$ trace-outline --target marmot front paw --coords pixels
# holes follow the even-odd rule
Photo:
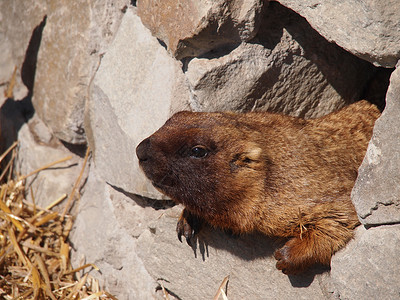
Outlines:
[[[179,241],[182,242],[182,235],[184,236],[186,240],[188,245],[192,246],[191,243],[191,239],[198,233],[200,229],[202,224],[202,220],[198,217],[191,214],[188,210],[184,209],[181,214],[179,220],[178,219],[176,230]]]

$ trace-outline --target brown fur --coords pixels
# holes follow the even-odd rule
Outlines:
[[[185,207],[177,228],[179,236],[183,234],[189,239],[197,219],[203,220],[216,227],[230,230],[238,234],[258,231],[267,235],[288,238],[287,244],[275,252],[277,268],[288,274],[297,273],[316,263],[329,265],[331,256],[352,238],[354,228],[359,224],[356,213],[350,199],[350,194],[372,133],[373,124],[380,114],[376,107],[365,101],[361,101],[319,119],[308,120],[264,112],[240,113],[205,113],[181,112],[174,115],[156,132],[136,148],[142,170],[158,189]]]

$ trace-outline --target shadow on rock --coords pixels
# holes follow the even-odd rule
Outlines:
[[[45,16],[41,23],[33,30],[29,44],[25,54],[25,58],[21,68],[21,77],[23,82],[28,89],[28,94],[24,99],[15,101],[15,99],[9,98],[4,102],[0,108],[0,135],[2,138],[0,142],[0,150],[5,151],[13,142],[17,140],[18,132],[22,125],[28,121],[34,115],[34,108],[32,104],[32,99],[36,69],[38,52],[39,51],[43,30],[46,23],[46,18]],[[9,93],[12,94],[12,89]]]
[[[239,236],[217,229],[213,229],[208,226],[204,226],[198,235],[193,238],[191,242],[191,247],[197,259],[199,253],[204,262],[210,255],[209,247],[217,249],[225,250],[246,261],[250,261],[258,259],[271,258],[275,250],[283,246],[286,240],[278,238],[269,237],[259,233],[247,234]],[[310,286],[314,279],[315,275],[323,273],[330,270],[328,267],[316,265],[305,272],[298,275],[288,275],[288,278],[292,286],[300,288]],[[281,272],[280,270],[276,269],[276,272]]]
[[[32,104],[30,95],[29,96],[19,101],[15,101],[14,99],[8,98],[3,104],[0,108],[0,124],[1,134],[0,134],[2,138],[0,147],[2,151],[5,151],[13,142],[17,140],[18,132],[22,125],[26,123],[32,115],[34,110]]]

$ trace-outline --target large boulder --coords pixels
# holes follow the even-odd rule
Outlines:
[[[137,253],[152,277],[159,280],[165,287],[180,299],[212,299],[225,277],[229,275],[228,292],[228,299],[323,299],[323,293],[313,272],[299,276],[288,277],[275,268],[275,261],[272,254],[278,243],[274,240],[258,234],[236,237],[211,228],[204,228],[193,248],[189,247],[186,242],[180,243],[177,238],[175,229],[177,220],[180,212],[180,208],[175,207],[165,212],[158,218],[153,220],[137,240]]]
[[[317,0],[279,0],[279,2],[295,11],[307,19],[310,24],[314,28],[329,41],[335,43],[350,52],[378,66],[390,67],[394,67],[400,58],[400,2],[396,0],[383,1],[377,0],[355,1]]]
[[[400,68],[397,68],[392,74],[386,100],[386,107],[380,118],[376,122],[372,139],[370,142],[365,158],[359,170],[359,175],[352,193],[352,199],[360,219],[363,224],[367,226],[386,224],[400,223],[400,119]]]
[[[46,11],[45,6],[36,1],[32,2],[28,1],[1,1],[0,4],[0,95],[0,105],[2,104],[5,93],[10,83],[15,67],[16,69],[15,84],[13,90],[13,98],[18,100],[27,96],[28,90],[33,88],[34,73],[34,69],[36,62],[36,56],[38,48],[38,42],[40,42],[40,35],[44,25]]]
[[[335,255],[332,260],[330,273],[324,274],[321,279],[321,286],[325,293],[328,299],[399,299],[399,290],[400,274],[398,271],[400,267],[400,258],[398,254],[398,250],[400,246],[400,224],[371,228],[367,230],[362,226],[357,229],[355,239],[350,242],[346,247]]]
[[[241,1],[234,0],[230,1],[221,0],[215,1],[183,1],[183,2],[171,0],[158,1],[152,0],[140,0],[138,3],[138,14],[145,26],[149,28],[154,35],[165,43],[170,53],[178,59],[200,55],[209,51],[228,44],[238,43],[252,39],[256,34],[261,16],[263,2],[261,0]]]
[[[173,112],[184,109],[189,98],[189,93],[183,75],[181,64],[168,55],[166,51],[143,25],[137,15],[135,8],[129,8],[126,12],[114,41],[104,56],[94,79],[86,112],[86,126],[89,143],[94,155],[94,160],[100,176],[111,185],[152,198],[163,198],[162,194],[156,191],[140,170],[134,148],[145,138],[161,126]]]
[[[192,94],[190,104],[192,109],[198,111],[215,111],[226,110],[239,111],[266,110],[309,118],[321,116],[338,109],[360,98],[366,84],[373,72],[372,66],[366,62],[346,52],[336,45],[329,43],[310,26],[305,19],[276,2],[271,2],[264,14],[258,34],[250,43],[243,43],[233,48],[226,48],[208,55],[192,59],[188,65],[186,73]]]
[[[100,272],[95,271],[91,274],[99,279],[101,285],[120,300],[141,299],[163,299],[157,296],[156,290],[159,285],[154,278],[150,276],[143,263],[136,253],[136,239],[148,226],[148,222],[158,217],[160,213],[149,206],[144,207],[114,189],[106,183],[97,175],[96,168],[91,168],[83,196],[80,201],[78,216],[74,224],[74,229],[70,238],[74,246],[71,256],[73,265],[77,267],[85,263],[93,263],[99,268]],[[121,222],[130,222],[127,228],[121,226]],[[151,256],[155,254],[151,250],[147,255]]]
[[[69,143],[78,144],[86,143],[86,139],[83,122],[84,108],[89,86],[102,54],[113,37],[123,15],[124,8],[128,5],[129,1],[123,0],[85,1],[78,1],[66,2],[61,5],[46,3],[46,10],[47,18],[38,55],[35,83],[35,92],[33,98],[33,104],[39,116],[59,139]]]
[[[32,191],[27,196],[29,201],[34,200],[36,204],[43,208],[65,195],[65,198],[70,195],[83,167],[83,160],[80,155],[72,153],[56,138],[52,134],[45,124],[35,114],[30,120],[19,128],[17,137],[19,142],[15,168],[16,173],[22,175],[27,175],[45,166],[60,160],[70,158],[49,168],[33,174],[25,179],[26,189]],[[80,189],[84,183],[87,175],[87,167],[84,171],[83,176],[77,187],[76,194],[79,194]],[[67,201],[65,199],[63,204],[54,208],[62,212],[62,207]]]

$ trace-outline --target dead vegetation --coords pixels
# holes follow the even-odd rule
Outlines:
[[[34,195],[31,193],[32,202],[27,202],[26,197],[27,192],[25,188],[25,178],[69,158],[66,158],[43,167],[29,174],[13,179],[12,174],[13,163],[15,156],[17,143],[15,143],[0,157],[0,161],[4,167],[0,171],[0,226],[0,299],[79,299],[83,300],[96,299],[117,299],[105,291],[101,290],[98,281],[87,273],[93,269],[98,269],[95,265],[89,263],[73,270],[70,260],[70,246],[68,242],[68,237],[73,225],[74,217],[68,214],[68,209],[74,198],[75,190],[81,179],[89,153],[87,150],[84,166],[69,197],[63,213],[52,211],[53,207],[66,199],[68,195],[63,195],[47,207],[41,208],[35,204]],[[7,154],[12,157],[6,165],[3,161]]]

